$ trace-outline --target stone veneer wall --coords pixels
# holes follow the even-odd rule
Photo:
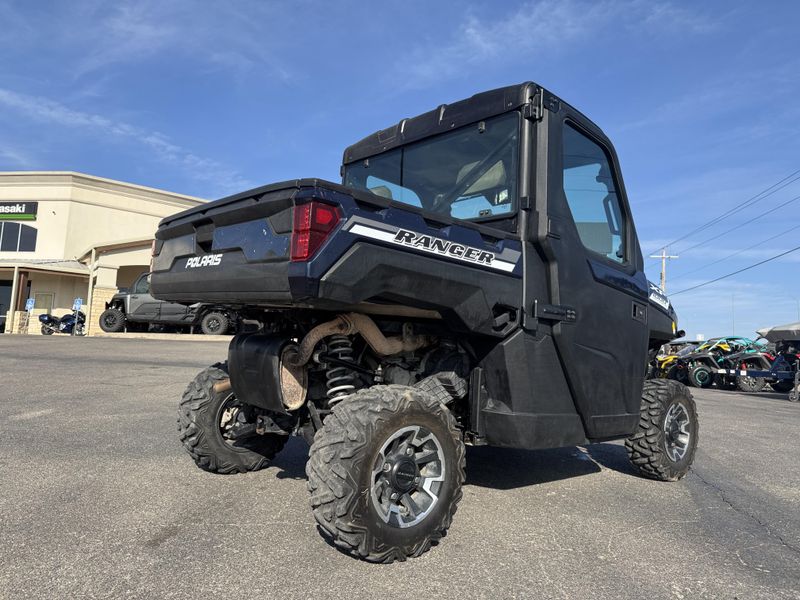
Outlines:
[[[99,326],[99,318],[101,314],[106,308],[106,304],[118,291],[117,287],[112,288],[102,287],[94,287],[91,304],[86,312],[87,324],[87,335],[95,335],[102,332]]]

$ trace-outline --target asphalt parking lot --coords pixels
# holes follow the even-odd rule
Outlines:
[[[800,598],[800,405],[789,403],[784,395],[695,390],[703,430],[694,470],[682,482],[667,485],[635,477],[620,444],[531,452],[470,448],[465,495],[447,538],[422,558],[391,565],[374,565],[356,561],[328,546],[318,534],[308,506],[304,466],[307,447],[295,438],[270,469],[248,475],[220,476],[199,471],[184,453],[175,435],[176,402],[187,383],[199,369],[226,356],[224,343],[0,336],[0,424],[0,598],[140,597],[145,598],[582,598]]]

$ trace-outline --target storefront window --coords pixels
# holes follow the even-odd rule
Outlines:
[[[31,252],[35,251],[37,236],[37,231],[34,227],[14,222],[0,222],[0,251],[7,252]]]
[[[34,309],[47,311],[48,312],[52,311],[53,306],[54,294],[52,293],[34,293]]]

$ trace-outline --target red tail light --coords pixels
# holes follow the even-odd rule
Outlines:
[[[294,206],[293,217],[293,227],[291,247],[291,261],[305,261],[311,258],[319,249],[338,223],[341,217],[340,208],[314,200],[314,201]]]

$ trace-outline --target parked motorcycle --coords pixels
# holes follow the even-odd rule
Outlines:
[[[86,315],[81,311],[77,311],[77,323],[75,313],[69,313],[59,318],[49,314],[45,314],[39,315],[39,321],[42,323],[41,330],[42,335],[51,335],[55,333],[59,333],[71,335],[74,329],[75,335],[81,336],[85,334],[85,329]]]

